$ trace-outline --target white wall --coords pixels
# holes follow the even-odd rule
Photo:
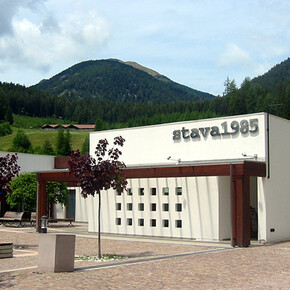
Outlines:
[[[43,155],[39,155],[22,153],[17,153],[18,157],[18,165],[20,165],[20,173],[33,172],[50,170],[54,169],[54,156]],[[0,151],[0,157],[3,157],[9,154],[11,155],[16,153],[10,152],[8,152]]]
[[[75,217],[75,221],[82,222],[87,222],[88,220],[88,209],[87,211],[88,205],[88,198],[85,199],[81,194],[81,188],[77,187],[75,189],[74,187],[76,194],[76,206]]]
[[[54,204],[54,218],[60,218],[58,219],[65,218],[66,216],[66,209],[64,205],[60,204]]]
[[[101,231],[107,233],[138,235],[171,237],[182,238],[190,238],[198,240],[218,240],[229,238],[231,233],[229,200],[226,199],[229,194],[229,189],[223,190],[229,182],[224,177],[220,183],[218,177],[193,177],[189,178],[183,178],[133,179],[129,180],[128,188],[133,188],[133,195],[131,196],[126,192],[119,196],[112,190],[102,192]],[[88,229],[92,232],[97,232],[97,215],[98,197],[90,198],[88,216],[89,224]],[[169,196],[163,195],[162,187],[169,187]],[[182,187],[182,195],[176,195],[175,191],[176,187]],[[182,220],[182,228],[176,228],[176,220]],[[177,203],[182,204],[182,211],[177,213],[176,208]],[[140,196],[138,192],[138,188],[144,188],[144,196]],[[156,211],[151,211],[150,207],[151,203],[156,203]],[[152,227],[150,223],[150,219],[156,219],[156,227]],[[144,211],[140,211],[138,207],[139,203],[144,203]],[[169,203],[169,211],[163,211],[163,205]],[[169,220],[169,227],[163,227],[163,220]],[[156,196],[151,195],[151,188],[157,188]],[[133,206],[133,211],[128,210],[127,204],[132,202]],[[139,226],[138,219],[144,219],[144,226]],[[127,218],[132,218],[132,226],[127,225]],[[121,225],[116,225],[116,218],[121,218]],[[117,202],[121,204],[121,210],[117,210],[116,206]],[[218,210],[220,205],[221,211]],[[219,196],[221,191],[221,199]]]
[[[273,116],[270,115],[270,173],[270,178],[259,178],[259,198],[258,202],[259,210],[259,222],[260,232],[259,239],[269,242],[290,239],[290,174],[290,121]],[[274,229],[273,233],[270,229]]]
[[[173,123],[151,126],[106,131],[94,132],[90,134],[90,154],[94,155],[95,148],[99,139],[107,138],[111,145],[114,137],[121,135],[126,141],[122,150],[123,154],[121,158],[127,166],[134,165],[159,164],[174,164],[174,161],[169,161],[166,159],[170,156],[174,159],[179,159],[183,162],[224,159],[232,159],[243,158],[242,153],[244,152],[251,155],[257,154],[259,160],[265,160],[265,113],[246,115],[193,121]],[[210,131],[215,126],[219,127],[220,134],[225,131],[223,126],[227,125],[228,132],[232,132],[231,126],[232,122],[237,121],[239,125],[242,120],[249,122],[252,120],[258,125],[259,130],[254,133],[241,134],[241,132],[231,135],[221,135],[216,137],[212,137],[209,132],[207,138],[203,137],[199,129],[208,127]],[[199,130],[200,138],[194,138],[190,137],[186,138],[181,137],[181,140],[173,140],[173,132],[176,130],[182,130],[183,127],[189,130],[195,129]],[[250,126],[249,131],[255,128]],[[186,137],[191,131],[185,134]]]
[[[231,219],[232,221],[231,212],[231,200],[230,193],[231,195],[230,188],[230,177],[224,176],[223,177],[219,177],[219,211],[219,240],[226,240],[231,238],[232,232],[232,228]]]

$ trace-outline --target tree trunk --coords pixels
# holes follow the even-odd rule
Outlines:
[[[101,225],[100,227],[101,221],[100,213],[101,211],[101,193],[97,194],[99,195],[99,200],[98,215],[98,257],[100,260],[101,256],[101,231],[100,233],[101,229]]]

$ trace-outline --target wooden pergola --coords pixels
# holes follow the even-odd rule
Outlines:
[[[248,161],[240,161],[240,162],[221,164],[195,165],[179,165],[167,167],[146,167],[128,168],[124,169],[127,179],[140,178],[155,178],[178,177],[190,177],[213,176],[231,176],[231,184],[232,220],[232,246],[246,247],[250,245],[250,177],[266,177],[266,165],[264,162]],[[65,182],[70,186],[77,186],[77,181],[73,174],[68,171],[58,170],[50,172],[43,172],[37,173],[38,179],[37,210],[37,215],[36,230],[40,232],[40,218],[47,214],[46,195],[46,181]],[[67,159],[56,157],[55,169],[67,168]]]

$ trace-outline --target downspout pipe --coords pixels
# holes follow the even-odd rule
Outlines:
[[[267,112],[267,125],[266,123],[267,129],[266,127],[267,133],[267,177],[269,180],[270,176],[270,140],[269,123],[270,123],[269,118],[269,112]]]

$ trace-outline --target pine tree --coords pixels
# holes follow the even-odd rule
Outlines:
[[[44,142],[42,149],[43,154],[54,155],[54,151],[50,142],[47,138]]]
[[[19,130],[18,130],[16,135],[14,139],[13,140],[13,151],[27,153],[30,149],[31,151],[32,146],[30,141],[24,132],[25,131]]]
[[[71,137],[69,129],[66,129],[66,132],[64,138],[63,154],[63,155],[68,156],[70,155],[72,150],[71,147]]]
[[[12,125],[14,121],[13,118],[12,112],[10,107],[9,106],[5,114],[5,121],[9,123],[11,125]]]
[[[59,155],[65,155],[63,154],[64,150],[64,144],[65,142],[64,131],[61,125],[60,125],[58,129],[57,139],[56,152]]]
[[[82,147],[81,154],[84,154],[89,153],[89,136],[87,136],[84,141],[82,145]]]

